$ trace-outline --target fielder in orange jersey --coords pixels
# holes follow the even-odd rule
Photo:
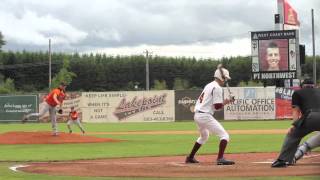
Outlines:
[[[83,134],[85,134],[85,132],[83,126],[82,126],[80,121],[79,119],[78,112],[73,108],[75,107],[71,107],[71,112],[69,114],[69,119],[67,123],[67,126],[69,130],[69,133],[72,133],[71,125],[75,123],[76,123],[76,124],[80,129]]]
[[[66,84],[64,83],[60,83],[59,87],[54,89],[47,95],[44,103],[44,107],[41,109],[39,113],[32,113],[24,115],[23,118],[22,123],[26,122],[29,118],[33,116],[40,117],[44,115],[45,113],[49,111],[49,113],[52,125],[52,135],[57,136],[58,134],[57,124],[56,113],[56,106],[59,106],[60,108],[58,112],[61,114],[62,114],[62,110],[61,108],[66,94],[65,90],[66,88]]]

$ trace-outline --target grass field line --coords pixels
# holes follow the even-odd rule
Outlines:
[[[320,156],[320,154],[312,154],[310,155],[306,155],[302,158],[307,158],[305,159],[310,158],[311,158]]]
[[[13,171],[18,172],[18,168],[28,167],[30,165],[15,165],[8,168]]]
[[[185,134],[198,134],[198,131],[194,130],[182,130],[176,131],[178,130],[170,131],[171,130],[163,131],[159,131],[155,130],[157,131],[132,131],[112,132],[89,132],[85,134],[92,135],[156,135],[154,134],[161,135],[165,135],[172,134],[170,135]],[[287,130],[285,129],[265,129],[263,130],[228,130],[226,131],[230,134],[286,134]]]

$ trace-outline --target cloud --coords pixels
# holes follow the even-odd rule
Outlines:
[[[51,15],[39,16],[34,12],[30,11],[25,11],[20,17],[10,14],[4,12],[0,12],[0,28],[8,42],[13,42],[19,44],[32,44],[36,46],[41,45],[48,45],[48,38],[54,39],[55,44],[62,44],[66,45],[70,44],[74,44],[84,39],[88,34],[73,27],[69,24],[53,17]]]
[[[274,30],[274,15],[277,11],[276,1],[246,0],[228,0],[224,1],[202,0],[163,0],[159,1],[141,0],[58,0],[52,1],[30,0],[3,0],[0,6],[0,29],[3,33],[8,43],[4,48],[13,49],[42,50],[47,47],[48,36],[57,44],[55,51],[95,51],[103,49],[121,49],[143,47],[170,47],[179,51],[190,52],[192,47],[194,53],[202,52],[198,46],[208,50],[207,54],[213,55],[208,45],[216,45],[232,47],[238,40],[250,38],[249,32],[253,31]],[[316,0],[303,1],[299,0],[290,0],[291,4],[297,9],[301,23],[300,41],[306,44],[307,54],[311,51],[310,9],[320,7],[320,2]],[[229,55],[240,53],[240,49],[229,49]],[[247,50],[246,54],[250,54],[250,47],[244,47],[248,44],[244,44],[239,48]],[[320,17],[320,13],[316,10],[316,17]],[[315,32],[319,37],[319,26]],[[221,56],[217,51],[217,57]],[[165,50],[172,52],[169,48]],[[316,54],[320,53],[319,48]]]
[[[233,56],[248,56],[250,51],[250,45],[251,43],[249,38],[244,38],[242,39],[235,39],[229,43],[199,43],[201,42],[185,45],[141,45],[132,47],[132,46],[128,47],[128,46],[124,47],[112,48],[105,48],[90,50],[83,53],[98,53],[102,54],[102,53],[113,56],[120,55],[118,54],[125,55],[142,55],[144,50],[149,50],[153,56],[160,56],[183,57],[194,57],[198,59],[205,59],[214,57],[215,58],[219,58]]]

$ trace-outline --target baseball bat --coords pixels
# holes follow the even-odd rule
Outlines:
[[[235,100],[235,97],[232,93],[229,86],[228,81],[226,81],[225,84],[228,91],[229,96],[230,100]]]
[[[235,98],[231,91],[228,83],[228,79],[226,79],[222,69],[223,67],[222,63],[221,65],[220,63],[217,68],[219,69],[223,79],[225,80],[225,85],[228,91],[229,96],[230,100],[235,100]]]

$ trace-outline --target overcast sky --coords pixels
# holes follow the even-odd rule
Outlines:
[[[7,50],[14,50],[46,51],[48,46],[48,39],[51,38],[53,50],[60,52],[103,52],[109,54],[120,54],[124,55],[141,54],[147,49],[152,51],[153,55],[180,56],[185,56],[220,58],[224,56],[250,55],[250,31],[274,30],[274,15],[277,11],[276,0],[142,0],[18,0],[2,0],[0,4],[0,30],[3,34],[7,44],[2,49]],[[290,4],[297,10],[301,26],[300,31],[300,44],[306,44],[306,53],[312,56],[311,35],[311,9],[315,9],[316,45],[316,54],[320,55],[320,0],[289,0]]]

